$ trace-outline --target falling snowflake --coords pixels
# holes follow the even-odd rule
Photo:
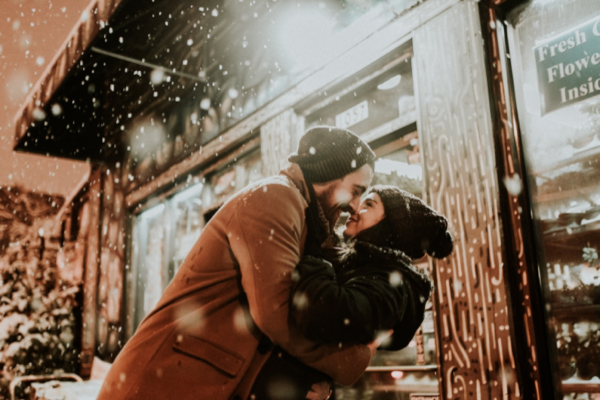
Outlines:
[[[38,121],[43,121],[46,117],[46,113],[40,108],[36,108],[33,112],[33,117]]]
[[[59,103],[55,103],[51,108],[51,111],[54,116],[57,116],[62,114],[62,108]]]
[[[503,181],[506,188],[509,193],[513,196],[517,196],[521,193],[523,186],[519,174],[516,174],[511,177],[505,177]]]
[[[154,69],[156,70],[153,70],[150,76],[152,84],[157,85],[163,82],[164,78],[164,74],[165,75],[163,71],[159,69]]]
[[[204,98],[200,103],[200,108],[204,110],[209,110],[211,105],[211,100],[208,98]]]
[[[402,282],[402,276],[399,272],[395,271],[389,275],[389,281],[391,285],[395,287],[400,285]]]

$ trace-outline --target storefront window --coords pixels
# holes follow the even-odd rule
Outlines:
[[[377,155],[373,184],[393,185],[421,197],[424,189],[422,161],[420,153],[412,69],[411,49],[409,42],[396,55],[397,59],[388,59],[378,65],[383,66],[378,72],[376,64],[349,79],[346,86],[341,85],[327,99],[319,99],[316,105],[307,106],[306,126],[331,125],[349,129],[368,142]],[[426,393],[438,393],[435,337],[433,324],[432,303],[428,302],[424,323],[408,346],[400,351],[378,351],[366,372],[353,387],[336,387],[336,399],[409,399],[411,394]],[[416,261],[416,265],[426,271],[430,268],[426,259]],[[342,217],[340,224],[346,222]]]
[[[600,245],[600,82],[600,9],[596,0],[576,0],[570,1],[534,0],[512,11],[508,17],[509,52],[514,77],[516,100],[527,171],[526,181],[529,186],[535,226],[538,264],[546,307],[548,332],[556,392],[559,399],[592,399],[600,389],[600,269],[598,257]]]

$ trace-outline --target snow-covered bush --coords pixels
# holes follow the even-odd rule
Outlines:
[[[13,377],[25,375],[54,374],[61,371],[72,372],[76,371],[78,353],[75,344],[75,319],[73,310],[77,288],[64,286],[57,278],[56,252],[45,250],[35,222],[41,217],[35,213],[31,204],[11,204],[7,207],[8,200],[0,195],[0,222],[9,228],[3,232],[0,249],[0,400],[8,397],[8,387]],[[40,210],[40,205],[35,205],[35,211]],[[42,215],[47,218],[51,215]]]

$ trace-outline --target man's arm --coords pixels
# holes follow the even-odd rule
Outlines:
[[[289,302],[292,284],[292,273],[296,265],[300,260],[300,249],[304,224],[304,205],[300,196],[294,189],[278,183],[257,188],[242,200],[228,227],[228,236],[233,253],[240,266],[243,287],[248,299],[250,313],[257,326],[275,343],[306,364],[327,374],[342,384],[351,384],[357,380],[368,365],[371,355],[370,350],[364,345],[347,346],[331,345],[322,345],[305,339],[289,322]]]

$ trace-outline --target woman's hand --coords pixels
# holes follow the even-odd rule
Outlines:
[[[317,383],[313,384],[311,388],[305,398],[309,400],[327,400],[331,397],[332,389],[330,382],[324,381]]]
[[[387,339],[392,335],[394,331],[391,329],[387,331],[383,331],[378,334],[375,340],[368,344],[367,345],[371,352],[371,356],[373,357],[374,356],[376,352],[378,347]]]

